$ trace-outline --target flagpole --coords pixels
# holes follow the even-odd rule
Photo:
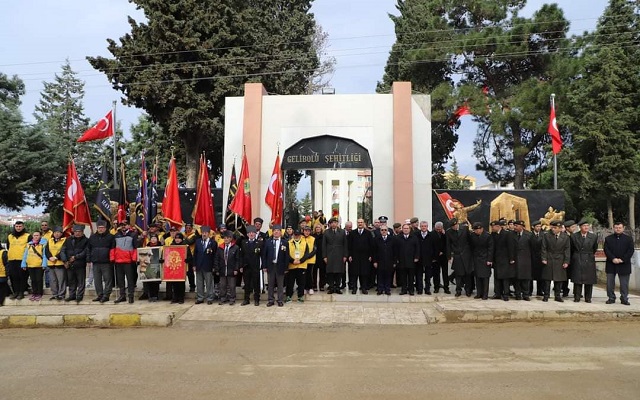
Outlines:
[[[556,190],[558,189],[557,174],[557,153],[556,155],[554,151],[554,189]],[[550,101],[552,109],[555,109],[555,93],[552,93],[550,97]]]
[[[113,122],[114,126],[112,127],[113,131],[113,171],[114,189],[119,187],[117,181],[117,161],[116,152],[117,144],[116,146],[117,141],[116,122],[117,121],[116,116],[116,107],[117,101],[114,100],[112,103],[112,110]]]

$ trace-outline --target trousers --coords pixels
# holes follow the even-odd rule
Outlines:
[[[119,296],[124,299],[125,295],[125,277],[126,279],[126,292],[129,297],[133,297],[135,290],[138,276],[136,266],[132,263],[115,263],[116,283],[119,290]]]
[[[628,301],[628,291],[630,275],[629,274],[623,275],[617,274],[620,282],[620,299],[623,300]],[[615,281],[616,273],[607,273],[607,295],[609,299],[615,301],[616,297],[615,292]]]
[[[112,264],[108,263],[93,263],[94,286],[95,288],[97,297],[101,297],[109,299],[114,285],[113,282],[113,268]]]
[[[60,297],[64,297],[66,295],[67,285],[67,274],[66,269],[62,266],[55,266],[57,267],[50,268],[49,272],[51,281],[51,288],[52,296]]]
[[[279,274],[275,271],[268,273],[268,302],[273,303],[275,299],[274,292],[277,287],[277,302],[284,302],[284,274]]]
[[[287,274],[289,275],[287,284],[286,293],[287,297],[292,297],[294,289],[294,284],[297,284],[297,288],[296,290],[298,298],[304,298],[304,290],[306,279],[306,270],[301,268],[297,268],[289,270]]]
[[[85,291],[86,279],[86,265],[71,267],[67,270],[67,274],[69,290],[69,298],[72,300],[76,300],[80,301],[83,299]]]

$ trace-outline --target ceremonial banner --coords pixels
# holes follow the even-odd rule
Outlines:
[[[160,253],[163,247],[142,247],[137,249],[138,269],[138,280],[144,282],[161,281],[161,272]]]
[[[175,245],[173,246],[166,246],[164,249],[164,261],[162,271],[162,281],[178,281],[185,282],[187,264],[186,266],[187,245]]]
[[[68,163],[67,178],[63,208],[64,213],[63,218],[63,232],[70,232],[73,225],[78,224],[91,226],[91,221],[89,208],[85,196],[84,191],[80,182],[78,176],[74,161],[71,158]]]
[[[93,207],[98,211],[99,215],[99,220],[104,220],[107,224],[107,230],[111,230],[111,207],[110,202],[109,189],[107,185],[108,179],[108,175],[107,168],[103,164],[101,178],[98,185],[98,190],[95,203]]]
[[[184,223],[183,222],[180,204],[180,200],[178,186],[177,170],[176,165],[175,158],[172,157],[170,161],[169,168],[168,177],[161,209],[165,220],[168,223],[172,226],[180,229]]]

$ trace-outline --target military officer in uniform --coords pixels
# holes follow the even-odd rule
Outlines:
[[[446,235],[447,255],[447,259],[452,262],[452,269],[456,277],[456,297],[461,296],[462,288],[464,287],[467,297],[470,297],[472,293],[471,282],[473,270],[472,253],[470,243],[470,238],[468,226],[460,226],[456,218],[452,218],[449,222],[450,227],[447,231]]]
[[[570,261],[570,239],[568,235],[562,233],[562,221],[553,221],[550,223],[551,231],[544,236],[542,242],[541,258],[543,264],[542,277],[545,281],[545,285],[543,301],[548,301],[551,281],[554,281],[554,287],[555,301],[563,302],[562,295],[562,283],[567,280],[567,275],[566,271]]]
[[[488,300],[489,281],[491,274],[491,269],[493,262],[493,256],[494,252],[493,243],[493,239],[490,234],[485,231],[481,223],[476,222],[472,225],[473,233],[470,237],[475,275],[477,294],[474,298],[477,299]]]
[[[501,299],[505,301],[509,301],[510,280],[516,277],[515,265],[516,261],[516,252],[515,239],[511,231],[504,229],[504,222],[498,221],[491,222],[494,247],[494,256],[493,260],[494,276],[494,288],[495,292],[494,299]]]
[[[582,288],[584,284],[584,297],[586,302],[590,304],[592,297],[593,285],[597,283],[595,253],[598,247],[597,236],[593,233],[589,232],[590,225],[586,220],[582,220],[578,223],[580,230],[571,235],[571,266],[572,264],[571,276],[574,286],[574,302],[579,302],[582,297]]]
[[[514,233],[516,240],[516,266],[515,296],[516,300],[521,300],[530,301],[530,283],[532,279],[532,266],[533,238],[532,233],[526,230],[524,221],[519,220],[514,221]]]

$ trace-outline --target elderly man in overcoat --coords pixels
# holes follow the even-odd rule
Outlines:
[[[450,228],[446,231],[446,250],[447,258],[451,263],[456,279],[456,297],[460,297],[464,285],[465,293],[469,298],[472,293],[473,265],[470,241],[469,227],[465,225],[461,227],[456,218],[454,218],[449,221]]]
[[[491,269],[493,262],[494,249],[493,244],[493,240],[490,234],[485,231],[481,223],[475,222],[472,227],[474,232],[470,236],[474,269],[475,273],[477,295],[473,298],[486,300],[488,299],[489,281],[491,274]]]
[[[582,288],[584,284],[584,297],[586,302],[590,304],[592,297],[593,285],[597,283],[595,253],[598,247],[597,236],[593,233],[589,232],[590,225],[586,220],[582,220],[578,223],[580,230],[571,235],[571,279],[574,284],[574,302],[579,302],[582,297]]]
[[[543,301],[548,301],[551,281],[554,281],[554,291],[555,301],[563,302],[562,295],[562,282],[567,281],[567,275],[566,271],[570,261],[570,239],[568,235],[562,233],[563,221],[552,221],[550,224],[552,230],[543,236],[541,255],[543,266],[542,275],[545,285]]]
[[[494,299],[501,299],[505,301],[509,301],[510,280],[516,277],[515,263],[516,263],[516,240],[513,232],[504,229],[505,223],[501,221],[492,221],[490,225],[492,229],[492,236],[494,244],[494,257],[493,261],[494,275],[494,290],[495,292]]]
[[[517,219],[514,223],[514,234],[516,241],[516,267],[515,296],[516,300],[521,300],[530,301],[530,285],[532,277],[532,256],[534,244],[533,241],[533,234],[525,229],[525,222]]]
[[[341,277],[346,271],[345,265],[348,255],[347,237],[344,231],[338,227],[338,220],[332,217],[329,222],[329,228],[323,233],[322,256],[326,265],[326,270],[328,281],[328,288],[327,293],[342,294],[340,283]]]

